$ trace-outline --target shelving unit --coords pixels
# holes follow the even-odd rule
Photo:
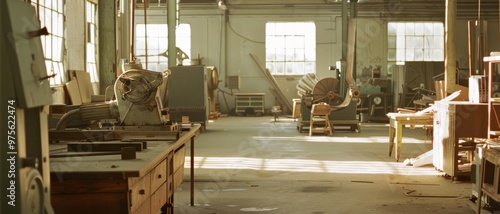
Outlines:
[[[235,112],[240,116],[241,116],[247,113],[253,113],[258,116],[262,115],[264,113],[265,99],[265,93],[235,93],[235,99],[236,107]]]
[[[500,201],[500,153],[499,148],[497,145],[483,151],[483,157],[481,166],[480,181],[480,185],[477,204],[477,213],[481,213],[482,199],[482,194],[484,193],[496,201]],[[488,103],[487,135],[488,139],[492,139],[493,144],[498,144],[497,139],[500,135],[499,117],[494,103],[500,103],[500,99],[492,96],[492,86],[496,75],[499,75],[495,72],[495,65],[500,63],[500,56],[489,56],[482,59],[488,63],[488,86],[486,90],[487,101]],[[481,91],[479,91],[479,95],[481,96]]]

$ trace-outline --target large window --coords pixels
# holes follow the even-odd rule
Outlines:
[[[316,33],[315,24],[312,22],[268,22],[266,25],[266,66],[273,75],[303,75],[309,73],[315,73],[316,61]]]
[[[439,22],[388,22],[388,61],[400,63],[407,61],[444,61],[444,28],[443,23]]]
[[[50,84],[60,84],[66,81],[66,77],[63,66],[63,55],[64,21],[64,0],[31,0],[37,11],[37,15],[40,20],[41,27],[47,27],[49,34],[41,37],[41,41],[44,53],[47,71],[49,75],[52,74],[57,74],[55,78],[50,79]]]
[[[136,35],[136,42],[135,44],[136,50],[135,54],[142,64],[144,69],[156,71],[162,71],[168,69],[168,59],[166,53],[168,49],[168,28],[167,24],[147,24],[147,35],[145,32],[145,24],[137,24],[135,29]],[[187,56],[191,56],[191,30],[189,24],[180,24],[176,30],[176,46],[182,50]],[[191,65],[191,59],[185,59],[182,63],[185,65]],[[147,65],[146,62],[146,41],[147,43]]]
[[[97,17],[98,13],[97,8],[97,4],[87,0],[86,5],[86,71],[90,73],[91,82],[98,82],[99,78],[97,70],[98,48],[98,43],[97,45],[98,38],[97,29]]]

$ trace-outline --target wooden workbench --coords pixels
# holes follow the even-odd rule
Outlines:
[[[78,156],[62,158],[51,158],[50,162],[51,180],[51,199],[55,213],[89,213],[96,214],[101,213],[110,214],[135,213],[139,214],[148,213],[156,213],[160,210],[164,213],[173,213],[173,193],[183,180],[186,144],[190,140],[191,176],[191,206],[194,202],[194,159],[194,138],[201,125],[196,124],[187,131],[182,133],[179,139],[170,141],[148,141],[146,149],[136,153],[136,159],[128,160],[122,160],[120,155],[84,156]],[[51,144],[51,154],[64,153],[66,147],[56,144]]]
[[[413,126],[418,125],[433,125],[433,114],[426,114],[404,113],[390,113],[386,115],[390,118],[389,135],[389,155],[391,157],[394,146],[394,140],[396,137],[395,160],[399,161],[402,145],[402,131],[404,126],[407,125]]]

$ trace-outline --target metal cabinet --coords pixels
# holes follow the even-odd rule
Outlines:
[[[196,122],[202,124],[202,130],[203,132],[208,124],[208,119],[210,112],[208,104],[207,79],[206,74],[207,70],[205,66],[178,66],[174,67],[170,67],[171,74],[168,80],[168,106],[171,120],[178,121],[182,121],[183,116],[189,116],[189,122]]]

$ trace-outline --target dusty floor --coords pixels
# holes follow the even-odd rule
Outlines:
[[[363,123],[360,133],[337,129],[332,137],[318,136],[309,137],[307,133],[298,133],[295,122],[291,119],[281,117],[279,122],[274,122],[273,117],[222,117],[210,123],[205,133],[198,134],[195,141],[195,207],[189,206],[189,169],[186,168],[185,181],[175,193],[175,213],[180,214],[281,213],[319,214],[340,213],[441,213],[474,213],[469,198],[471,194],[471,183],[467,180],[454,182],[444,176],[431,165],[423,167],[409,167],[388,156],[388,124]],[[430,139],[422,128],[403,130],[403,146],[401,159],[416,157],[433,148]]]

